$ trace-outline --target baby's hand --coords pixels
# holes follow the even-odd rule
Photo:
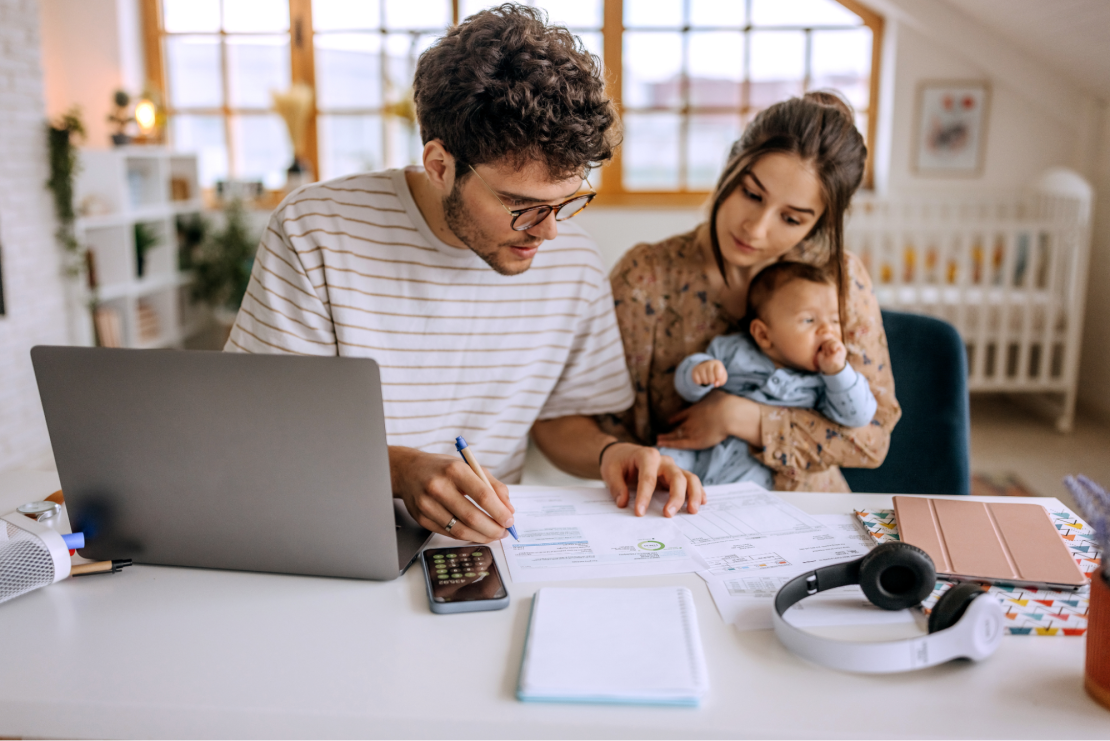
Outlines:
[[[695,383],[702,386],[706,386],[721,387],[727,380],[727,372],[723,363],[718,360],[709,360],[696,365],[692,372],[692,378]]]
[[[827,375],[835,375],[844,369],[846,362],[846,348],[840,340],[834,339],[828,339],[819,346],[816,356],[816,364],[821,373]]]

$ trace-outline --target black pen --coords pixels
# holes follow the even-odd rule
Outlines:
[[[84,564],[75,565],[71,567],[71,576],[80,576],[104,573],[117,573],[123,568],[132,565],[132,559],[121,559],[109,561],[101,561]]]

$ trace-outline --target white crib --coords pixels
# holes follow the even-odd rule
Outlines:
[[[970,390],[1028,394],[1029,402],[1052,413],[1060,432],[1070,431],[1073,424],[1090,244],[1091,188],[1079,175],[1058,168],[1044,174],[1035,186],[1019,192],[969,197],[856,198],[846,228],[846,246],[866,263],[882,307],[936,316],[953,324],[964,339],[968,354]]]

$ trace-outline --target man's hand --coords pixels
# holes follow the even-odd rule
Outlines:
[[[669,491],[668,501],[664,506],[664,515],[671,518],[685,502],[687,511],[694,515],[706,500],[706,495],[699,478],[695,475],[678,467],[670,457],[660,454],[658,449],[622,442],[612,445],[604,451],[601,461],[601,477],[613,496],[618,507],[627,507],[631,495],[630,486],[635,488],[634,512],[638,517],[645,514],[658,484]]]
[[[389,453],[394,496],[402,499],[408,511],[420,525],[434,532],[454,538],[485,544],[504,537],[506,528],[513,524],[513,508],[509,501],[508,488],[485,470],[494,489],[489,488],[474,471],[460,457],[427,453],[411,448],[390,446]],[[446,526],[456,517],[456,522],[448,533]],[[476,502],[485,512],[472,503]]]
[[[715,446],[731,435],[752,444],[761,445],[761,411],[758,403],[745,398],[714,390],[699,402],[673,416],[669,421],[677,426],[669,432],[658,436],[657,445],[679,449],[701,450]]]
[[[816,364],[821,373],[827,375],[834,375],[841,372],[845,368],[847,353],[844,345],[839,339],[831,338],[826,340],[819,346],[816,356]]]
[[[727,371],[723,363],[719,360],[713,359],[698,364],[692,371],[692,380],[697,384],[703,386],[713,386],[714,388],[722,386],[728,380]]]

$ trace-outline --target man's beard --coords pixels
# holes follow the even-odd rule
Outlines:
[[[516,275],[526,271],[532,262],[518,262],[514,264],[507,264],[503,258],[503,248],[526,245],[539,244],[542,240],[533,241],[533,237],[527,236],[520,242],[497,244],[495,240],[486,234],[473,218],[470,211],[462,201],[460,185],[456,182],[450,194],[443,199],[445,220],[449,229],[473,252],[486,262],[493,270],[503,275]]]

